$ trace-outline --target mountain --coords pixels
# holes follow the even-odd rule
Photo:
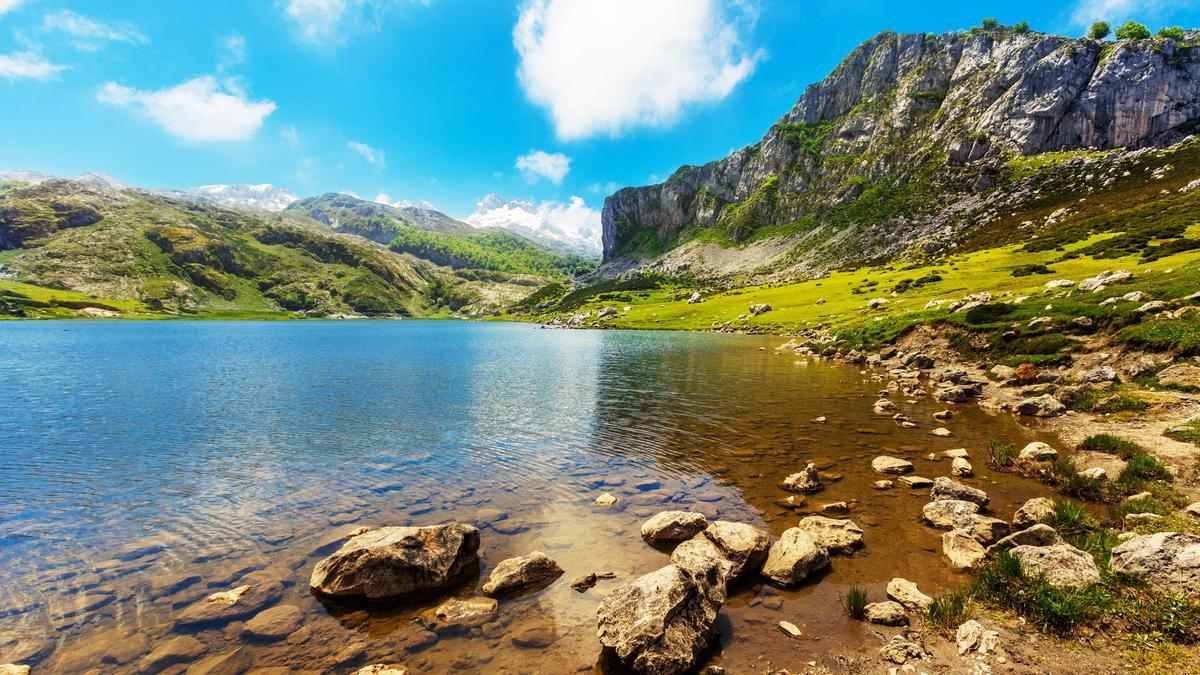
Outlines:
[[[55,180],[59,177],[40,172],[21,170],[0,171],[0,183],[23,183],[34,185],[50,180]],[[70,180],[102,189],[118,191],[130,188],[130,186],[104,174],[92,172],[86,172]]]
[[[77,312],[129,315],[268,316],[294,312],[315,316],[427,316],[453,312],[473,316],[498,310],[526,296],[553,278],[474,268],[455,269],[419,255],[395,251],[355,235],[337,233],[299,212],[232,209],[133,189],[118,191],[82,182],[50,178],[0,186],[0,316],[74,316]]]
[[[421,207],[400,207],[368,201],[346,194],[328,194],[297,201],[287,211],[301,213],[330,227],[333,231],[354,234],[388,246],[393,250],[414,255],[454,269],[482,269],[502,272],[564,278],[591,267],[581,256],[560,253],[540,246],[534,241],[500,228],[479,228],[452,218],[438,211]]]
[[[505,200],[494,194],[489,194],[477,203],[475,211],[466,218],[466,222],[477,227],[490,227],[501,228],[515,233],[551,250],[594,258],[598,258],[601,253],[599,238],[599,223],[596,212],[587,208],[579,198],[573,198],[570,205],[550,204],[536,205],[531,201],[511,199]]]
[[[282,211],[299,198],[287,189],[268,184],[217,184],[201,186],[183,191],[162,191],[170,196],[228,207],[259,209],[274,212]]]
[[[824,81],[811,86],[759,142],[703,166],[683,166],[662,184],[620,190],[606,199],[602,214],[604,271],[610,275],[632,268],[716,278],[740,275],[766,279],[786,278],[849,265],[945,252],[981,228],[996,227],[1004,215],[1032,205],[1043,194],[1037,173],[1108,149],[1168,146],[1183,139],[1200,125],[1200,31],[1188,31],[1183,39],[1155,38],[1114,42],[1063,37],[998,26],[942,35],[881,33],[853,50]],[[1017,239],[1028,234],[1012,228],[994,240]]]

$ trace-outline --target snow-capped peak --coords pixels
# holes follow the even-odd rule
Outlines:
[[[504,199],[495,194],[487,194],[477,203],[475,211],[464,220],[475,227],[494,227],[506,229],[531,239],[553,242],[560,248],[583,255],[596,256],[600,255],[600,235],[601,231],[600,212],[587,206],[582,198],[573,195],[568,203],[554,202],[543,202],[539,204],[526,200]]]

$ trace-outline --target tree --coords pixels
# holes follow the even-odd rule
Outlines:
[[[1115,35],[1119,40],[1132,40],[1149,38],[1151,34],[1148,28],[1142,24],[1131,20],[1121,26],[1116,30]]]
[[[1104,39],[1110,35],[1110,27],[1108,23],[1103,21],[1099,21],[1092,24],[1087,35],[1089,38],[1099,40]]]
[[[1186,37],[1185,30],[1179,26],[1172,27],[1163,27],[1158,32],[1159,37],[1167,38],[1177,40],[1184,40]]]
[[[999,24],[997,18],[984,18],[981,25],[983,29],[989,31],[996,30]]]
[[[1014,32],[1019,33],[1027,33],[1030,31],[1030,27],[1029,23],[1025,21],[1017,22],[1013,27]]]

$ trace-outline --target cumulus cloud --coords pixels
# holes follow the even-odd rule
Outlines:
[[[138,90],[109,81],[97,91],[96,98],[101,102],[133,109],[174,136],[189,142],[229,142],[247,140],[261,127],[264,121],[276,108],[274,101],[250,101],[244,92],[229,80],[219,81],[213,76],[202,76],[174,86],[154,91]]]
[[[1096,21],[1109,21],[1114,27],[1130,19],[1146,21],[1160,16],[1167,5],[1165,0],[1079,0],[1072,13],[1072,22],[1079,26],[1087,26]]]
[[[23,0],[0,0],[0,16],[15,9],[22,4]]]
[[[568,203],[549,201],[539,203],[523,200],[505,200],[494,194],[489,194],[477,203],[475,211],[464,220],[477,227],[500,227],[523,235],[554,240],[574,251],[587,255],[599,255],[601,248],[601,213],[589,207],[581,197],[572,196]]]
[[[558,136],[564,140],[585,138],[599,134],[617,135],[632,127],[666,125],[678,118],[685,105],[720,101],[753,72],[761,53],[747,49],[744,37],[753,22],[753,5],[747,0],[604,0],[527,0],[512,34],[519,57],[518,77],[528,99],[548,111]]]
[[[528,182],[535,183],[541,179],[545,179],[557,185],[561,184],[570,169],[570,158],[561,153],[548,153],[540,150],[530,152],[517,158],[515,166],[525,177]]]
[[[366,161],[371,164],[383,168],[386,164],[386,159],[384,151],[358,141],[350,141],[345,145],[350,149],[359,155]]]
[[[72,42],[77,48],[87,51],[96,51],[111,42],[120,42],[132,44],[146,44],[150,40],[129,23],[105,23],[69,10],[63,9],[44,15],[42,29],[48,32],[60,32],[72,37]]]
[[[384,12],[402,5],[427,5],[431,0],[283,0],[282,4],[286,15],[294,26],[300,39],[316,46],[341,46],[355,31],[378,29],[380,18]]]
[[[0,54],[0,77],[9,80],[27,79],[40,80],[48,80],[56,78],[59,73],[67,68],[67,66],[54,64],[45,59],[42,55],[33,52],[25,51],[8,54]]]

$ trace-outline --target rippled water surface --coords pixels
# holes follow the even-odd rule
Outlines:
[[[877,629],[848,620],[838,605],[849,584],[864,585],[878,601],[889,578],[905,575],[931,593],[962,582],[940,559],[940,534],[918,522],[928,491],[871,490],[870,460],[880,453],[908,457],[925,477],[947,475],[949,460],[927,460],[929,452],[966,447],[999,518],[1043,489],[1019,478],[986,471],[986,443],[991,437],[1022,443],[1034,436],[1013,421],[964,406],[950,423],[952,438],[931,437],[933,400],[900,404],[921,426],[908,430],[870,412],[880,383],[856,368],[814,362],[803,366],[773,351],[779,339],[674,333],[550,331],[522,325],[442,322],[189,323],[185,322],[0,323],[0,663],[20,659],[36,672],[132,671],[151,650],[180,635],[193,635],[202,645],[167,670],[182,673],[192,662],[237,651],[240,666],[343,673],[372,662],[401,662],[419,672],[587,672],[596,665],[595,608],[608,590],[669,561],[637,536],[641,521],[663,509],[691,509],[718,518],[755,523],[779,534],[802,515],[776,506],[781,478],[814,460],[843,476],[807,504],[857,500],[849,517],[866,530],[866,547],[853,557],[835,557],[831,571],[793,591],[751,582],[735,588],[720,618],[722,648],[713,658],[732,672],[759,672],[766,662],[795,669],[840,650],[878,647]],[[306,589],[311,567],[353,527],[450,522],[476,523],[482,530],[483,575],[503,558],[542,549],[564,566],[565,577],[542,591],[502,602],[497,621],[468,633],[431,636],[417,630],[414,616],[441,600],[365,611],[323,606]],[[283,602],[303,610],[305,627],[278,643],[246,641],[237,622],[193,633],[171,626],[177,611],[211,593],[234,587],[246,576],[284,583]],[[580,595],[568,581],[592,571],[614,571],[618,577]],[[788,640],[775,627],[784,618],[802,627],[803,638]],[[608,509],[593,504],[602,491],[620,498]],[[478,591],[474,579],[452,592],[465,597]]]

